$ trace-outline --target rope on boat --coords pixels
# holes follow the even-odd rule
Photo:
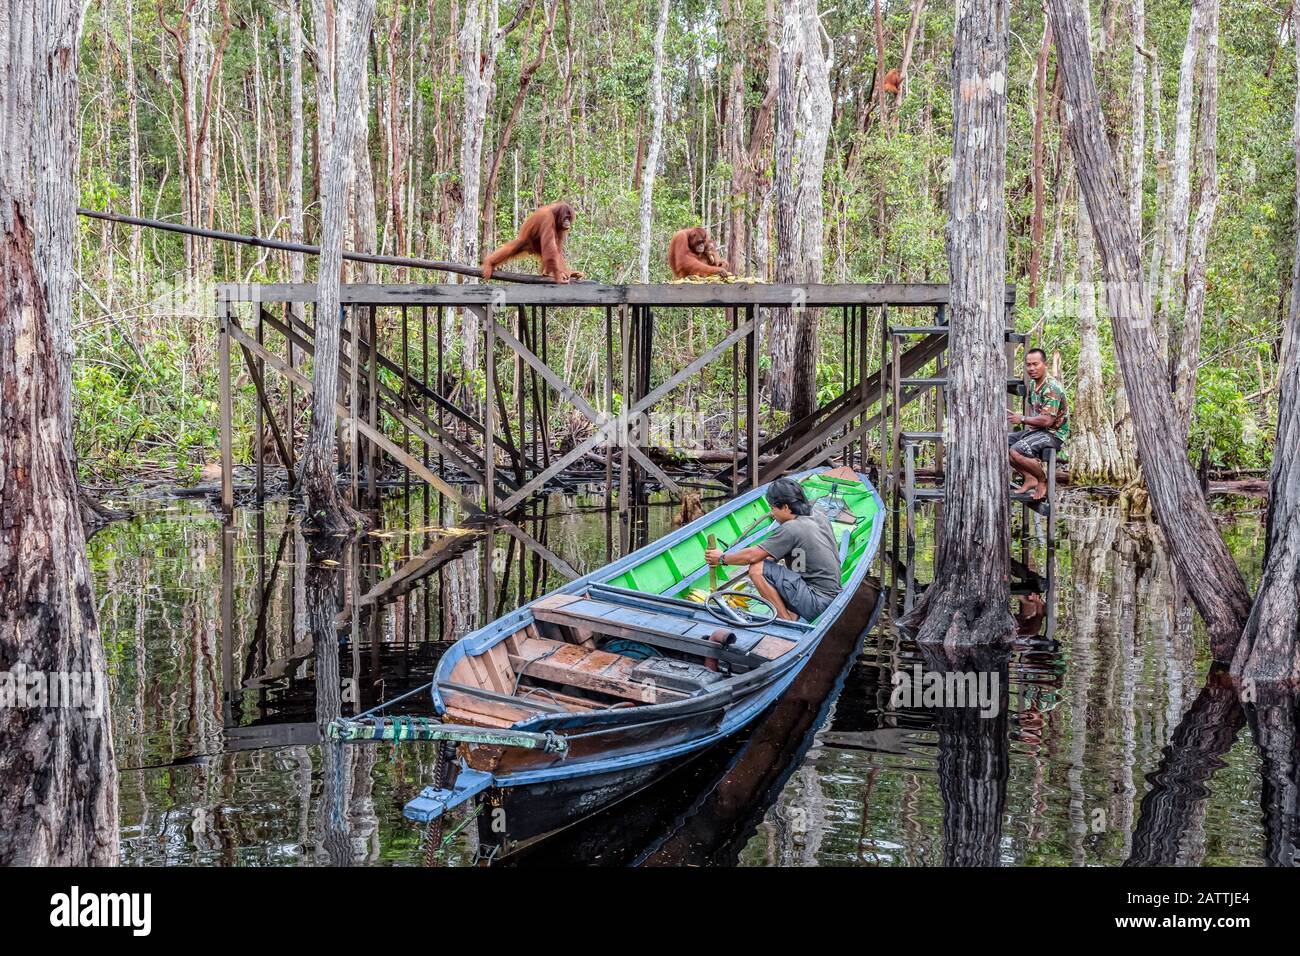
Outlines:
[[[326,734],[330,739],[342,741],[375,740],[408,741],[448,741],[516,747],[566,755],[568,750],[567,738],[550,731],[539,733],[506,729],[485,728],[453,724],[443,724],[435,719],[419,716],[378,716],[366,718],[336,718],[327,727]]]

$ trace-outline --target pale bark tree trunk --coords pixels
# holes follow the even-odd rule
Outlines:
[[[518,17],[504,28],[499,27],[498,0],[468,0],[458,40],[464,92],[460,164],[461,200],[452,229],[450,259],[476,265],[480,260],[480,190],[485,129],[493,91],[497,61],[505,36],[518,22]],[[476,367],[478,342],[480,331],[477,320],[469,310],[459,310],[463,346],[462,365],[467,370]],[[487,33],[487,44],[484,50],[484,29]]]
[[[1285,681],[1300,682],[1300,240],[1298,236],[1292,275],[1291,302],[1283,337],[1283,353],[1279,378],[1280,391],[1277,432],[1271,473],[1265,566],[1258,592],[1232,665],[1234,676],[1260,684]],[[1296,169],[1300,175],[1300,89],[1296,92],[1293,134]],[[1300,35],[1300,3],[1293,7],[1293,36]],[[1300,217],[1300,178],[1297,178],[1295,202]],[[1300,66],[1300,43],[1296,44],[1297,65]]]
[[[913,0],[909,25],[904,42],[904,48],[900,66],[900,87],[895,103],[895,109],[896,115],[900,104],[908,91],[910,66],[915,46],[916,39],[920,32],[923,20],[926,0]]]
[[[1140,240],[1142,233],[1142,211],[1144,190],[1146,58],[1143,47],[1145,40],[1145,0],[1132,0],[1132,65],[1130,89],[1130,110],[1132,117],[1132,126],[1130,139],[1129,184],[1130,217],[1133,234]]]
[[[785,0],[778,78],[775,196],[776,220],[776,281],[787,283],[820,282],[824,249],[824,215],[822,195],[826,151],[832,111],[829,80],[830,42],[821,26],[816,0]],[[773,309],[769,345],[772,357],[772,407],[788,410],[793,421],[815,410],[818,311],[794,302],[794,308]]]
[[[954,133],[947,248],[950,270],[950,312],[948,418],[948,462],[944,519],[937,544],[934,581],[910,614],[908,624],[919,624],[918,641],[956,646],[1006,641],[1015,630],[1009,607],[1009,466],[1006,451],[1005,277],[1006,273],[1005,162],[1007,108],[1008,0],[991,0],[983,3],[964,3],[957,7],[952,83]]]
[[[776,242],[774,278],[777,283],[799,282],[797,254],[802,245],[799,222],[796,212],[797,190],[795,163],[796,159],[797,71],[801,57],[802,35],[797,12],[798,0],[783,0],[783,14],[779,47],[775,141],[775,171],[772,189]],[[795,381],[794,356],[798,317],[793,308],[773,308],[770,315],[768,342],[771,358],[771,404],[774,409],[790,410],[794,402]]]
[[[747,201],[753,170],[748,164],[744,141],[743,121],[745,113],[744,98],[744,69],[742,63],[738,60],[733,62],[728,86],[726,128],[727,155],[732,166],[732,175],[727,210],[726,258],[736,275],[746,275],[750,244],[747,235]],[[737,39],[731,55],[738,56],[742,40]]]
[[[308,526],[323,533],[333,533],[355,525],[357,517],[341,500],[335,478],[335,404],[337,396],[341,314],[340,295],[343,243],[347,227],[347,196],[352,175],[358,114],[355,105],[360,93],[360,77],[376,0],[339,0],[330,8],[325,0],[313,0],[313,26],[316,55],[318,134],[321,174],[321,225],[311,423],[300,467]]]
[[[1086,203],[1079,197],[1077,243],[1079,270],[1078,309],[1079,368],[1071,416],[1072,436],[1070,452],[1071,481],[1100,484],[1123,481],[1123,471],[1116,446],[1114,426],[1107,405],[1103,386],[1097,314],[1097,292],[1095,284],[1095,248]]]
[[[1069,111],[1068,138],[1101,255],[1116,351],[1131,405],[1141,462],[1156,515],[1183,579],[1206,624],[1216,660],[1229,661],[1251,606],[1242,576],[1216,529],[1181,441],[1168,424],[1168,370],[1151,327],[1150,289],[1142,282],[1140,256],[1109,145],[1105,137],[1088,46],[1085,18],[1076,0],[1051,0],[1053,25]]]
[[[126,34],[125,67],[127,83],[128,121],[129,206],[133,217],[141,217],[141,199],[137,80],[134,62],[134,0],[126,0]],[[132,296],[139,296],[144,277],[142,247],[143,229],[130,229],[131,280]]]
[[[356,127],[354,138],[354,174],[351,188],[355,216],[353,227],[353,249],[364,252],[377,252],[377,221],[375,180],[369,145],[370,88],[368,62],[363,46],[363,61],[356,67],[358,74],[358,89],[355,101]],[[369,263],[354,263],[349,267],[353,281],[368,283],[376,281],[377,266]]]
[[[98,691],[98,708],[72,706],[73,702],[33,699],[0,710],[0,865],[111,865],[118,860],[117,776],[107,709],[108,676],[99,633],[69,442],[73,259],[76,233],[77,65],[82,19],[80,5],[69,0],[12,0],[0,22],[0,338],[0,507],[5,518],[0,528],[0,657],[10,675],[87,678]],[[33,684],[20,679],[18,686],[25,694]]]
[[[1186,258],[1190,196],[1191,154],[1191,124],[1196,65],[1201,39],[1212,6],[1217,20],[1218,0],[1193,0],[1186,43],[1181,59],[1175,119],[1175,137],[1168,206],[1166,210],[1163,269],[1161,276],[1159,307],[1156,316],[1157,330],[1162,339],[1161,350],[1168,358],[1173,312],[1183,304],[1175,292],[1175,281],[1181,284]]]
[[[297,243],[304,243],[303,172],[304,138],[302,61],[303,53],[302,10],[300,0],[292,0],[288,8],[290,75],[290,127],[288,205],[290,240]],[[290,282],[301,284],[305,282],[305,256],[301,253],[289,253]],[[301,316],[301,306],[294,305],[294,310]]]
[[[1035,107],[1032,148],[1032,200],[1028,303],[1031,309],[1038,304],[1040,281],[1045,204],[1044,173],[1044,130],[1048,108],[1047,91],[1047,71],[1051,40],[1050,24],[1045,19],[1035,71]]]
[[[1217,1],[1208,5],[1202,39],[1204,50],[1202,61],[1203,71],[1200,106],[1198,203],[1189,246],[1185,287],[1185,305],[1181,335],[1176,352],[1172,358],[1174,409],[1182,440],[1186,442],[1195,401],[1196,375],[1200,357],[1200,347],[1207,281],[1206,273],[1209,236],[1219,198],[1217,175],[1217,116],[1218,82],[1217,66],[1219,9]]]
[[[803,64],[800,73],[799,173],[796,215],[800,224],[800,257],[803,264],[801,282],[819,283],[823,280],[824,226],[823,186],[826,154],[833,113],[830,88],[831,40],[822,27],[816,0],[800,0],[800,18],[803,35],[802,48]],[[819,309],[805,309],[799,316],[794,345],[794,387],[790,408],[792,420],[799,420],[816,410]]]
[[[876,65],[874,84],[878,112],[883,129],[888,119],[888,104],[884,87],[884,78],[886,74],[883,22],[880,0],[874,0],[874,21]]]
[[[653,189],[661,146],[665,107],[665,99],[663,78],[666,35],[670,5],[668,0],[661,0],[653,49],[653,64],[651,78],[651,132],[642,180],[639,210],[640,230],[639,257],[639,274],[641,283],[648,283],[651,238]]]

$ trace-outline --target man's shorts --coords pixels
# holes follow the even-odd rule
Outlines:
[[[1009,448],[1027,457],[1036,457],[1041,460],[1045,458],[1047,449],[1060,450],[1062,442],[1048,431],[1041,429],[1028,429],[1009,432],[1008,439]]]
[[[809,587],[801,575],[769,557],[763,561],[763,576],[776,589],[787,609],[791,610],[805,620],[810,622],[824,611],[834,598],[820,595]]]

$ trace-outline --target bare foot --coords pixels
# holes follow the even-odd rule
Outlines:
[[[1036,482],[1036,487],[1033,492],[1031,501],[1038,502],[1045,500],[1047,492],[1047,486],[1044,484]]]
[[[1026,493],[1033,494],[1039,486],[1039,484],[1036,479],[1027,477],[1020,486],[1016,488],[1016,493]]]

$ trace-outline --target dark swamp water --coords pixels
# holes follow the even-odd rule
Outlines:
[[[747,865],[1118,865],[1128,862],[1206,865],[1292,862],[1297,821],[1275,785],[1278,746],[1210,670],[1205,640],[1148,525],[1127,522],[1102,500],[1079,497],[1061,503],[1052,586],[1014,601],[1021,632],[1003,669],[1001,708],[991,720],[969,710],[893,705],[891,675],[924,660],[881,615],[871,624],[871,601],[856,601],[852,621],[824,644],[794,686],[756,723],[641,794],[541,844],[519,863]],[[112,684],[111,711],[120,782],[123,861],[143,865],[423,865],[425,831],[400,811],[431,777],[431,744],[323,745],[319,727],[420,686],[455,636],[669,531],[675,508],[649,505],[626,531],[597,495],[554,495],[519,525],[469,528],[417,493],[387,501],[382,528],[345,548],[336,564],[311,561],[283,502],[238,510],[228,532],[203,502],[137,502],[138,515],[101,531],[89,544]],[[1258,501],[1219,502],[1224,532],[1252,587],[1258,578],[1264,524]],[[479,855],[475,826],[448,837],[443,863],[466,866]],[[403,713],[430,713],[426,696],[398,705]],[[1043,569],[1042,537],[1031,541],[1030,564]],[[922,527],[921,554],[928,554],[930,527]],[[1294,749],[1293,722],[1280,747]]]

